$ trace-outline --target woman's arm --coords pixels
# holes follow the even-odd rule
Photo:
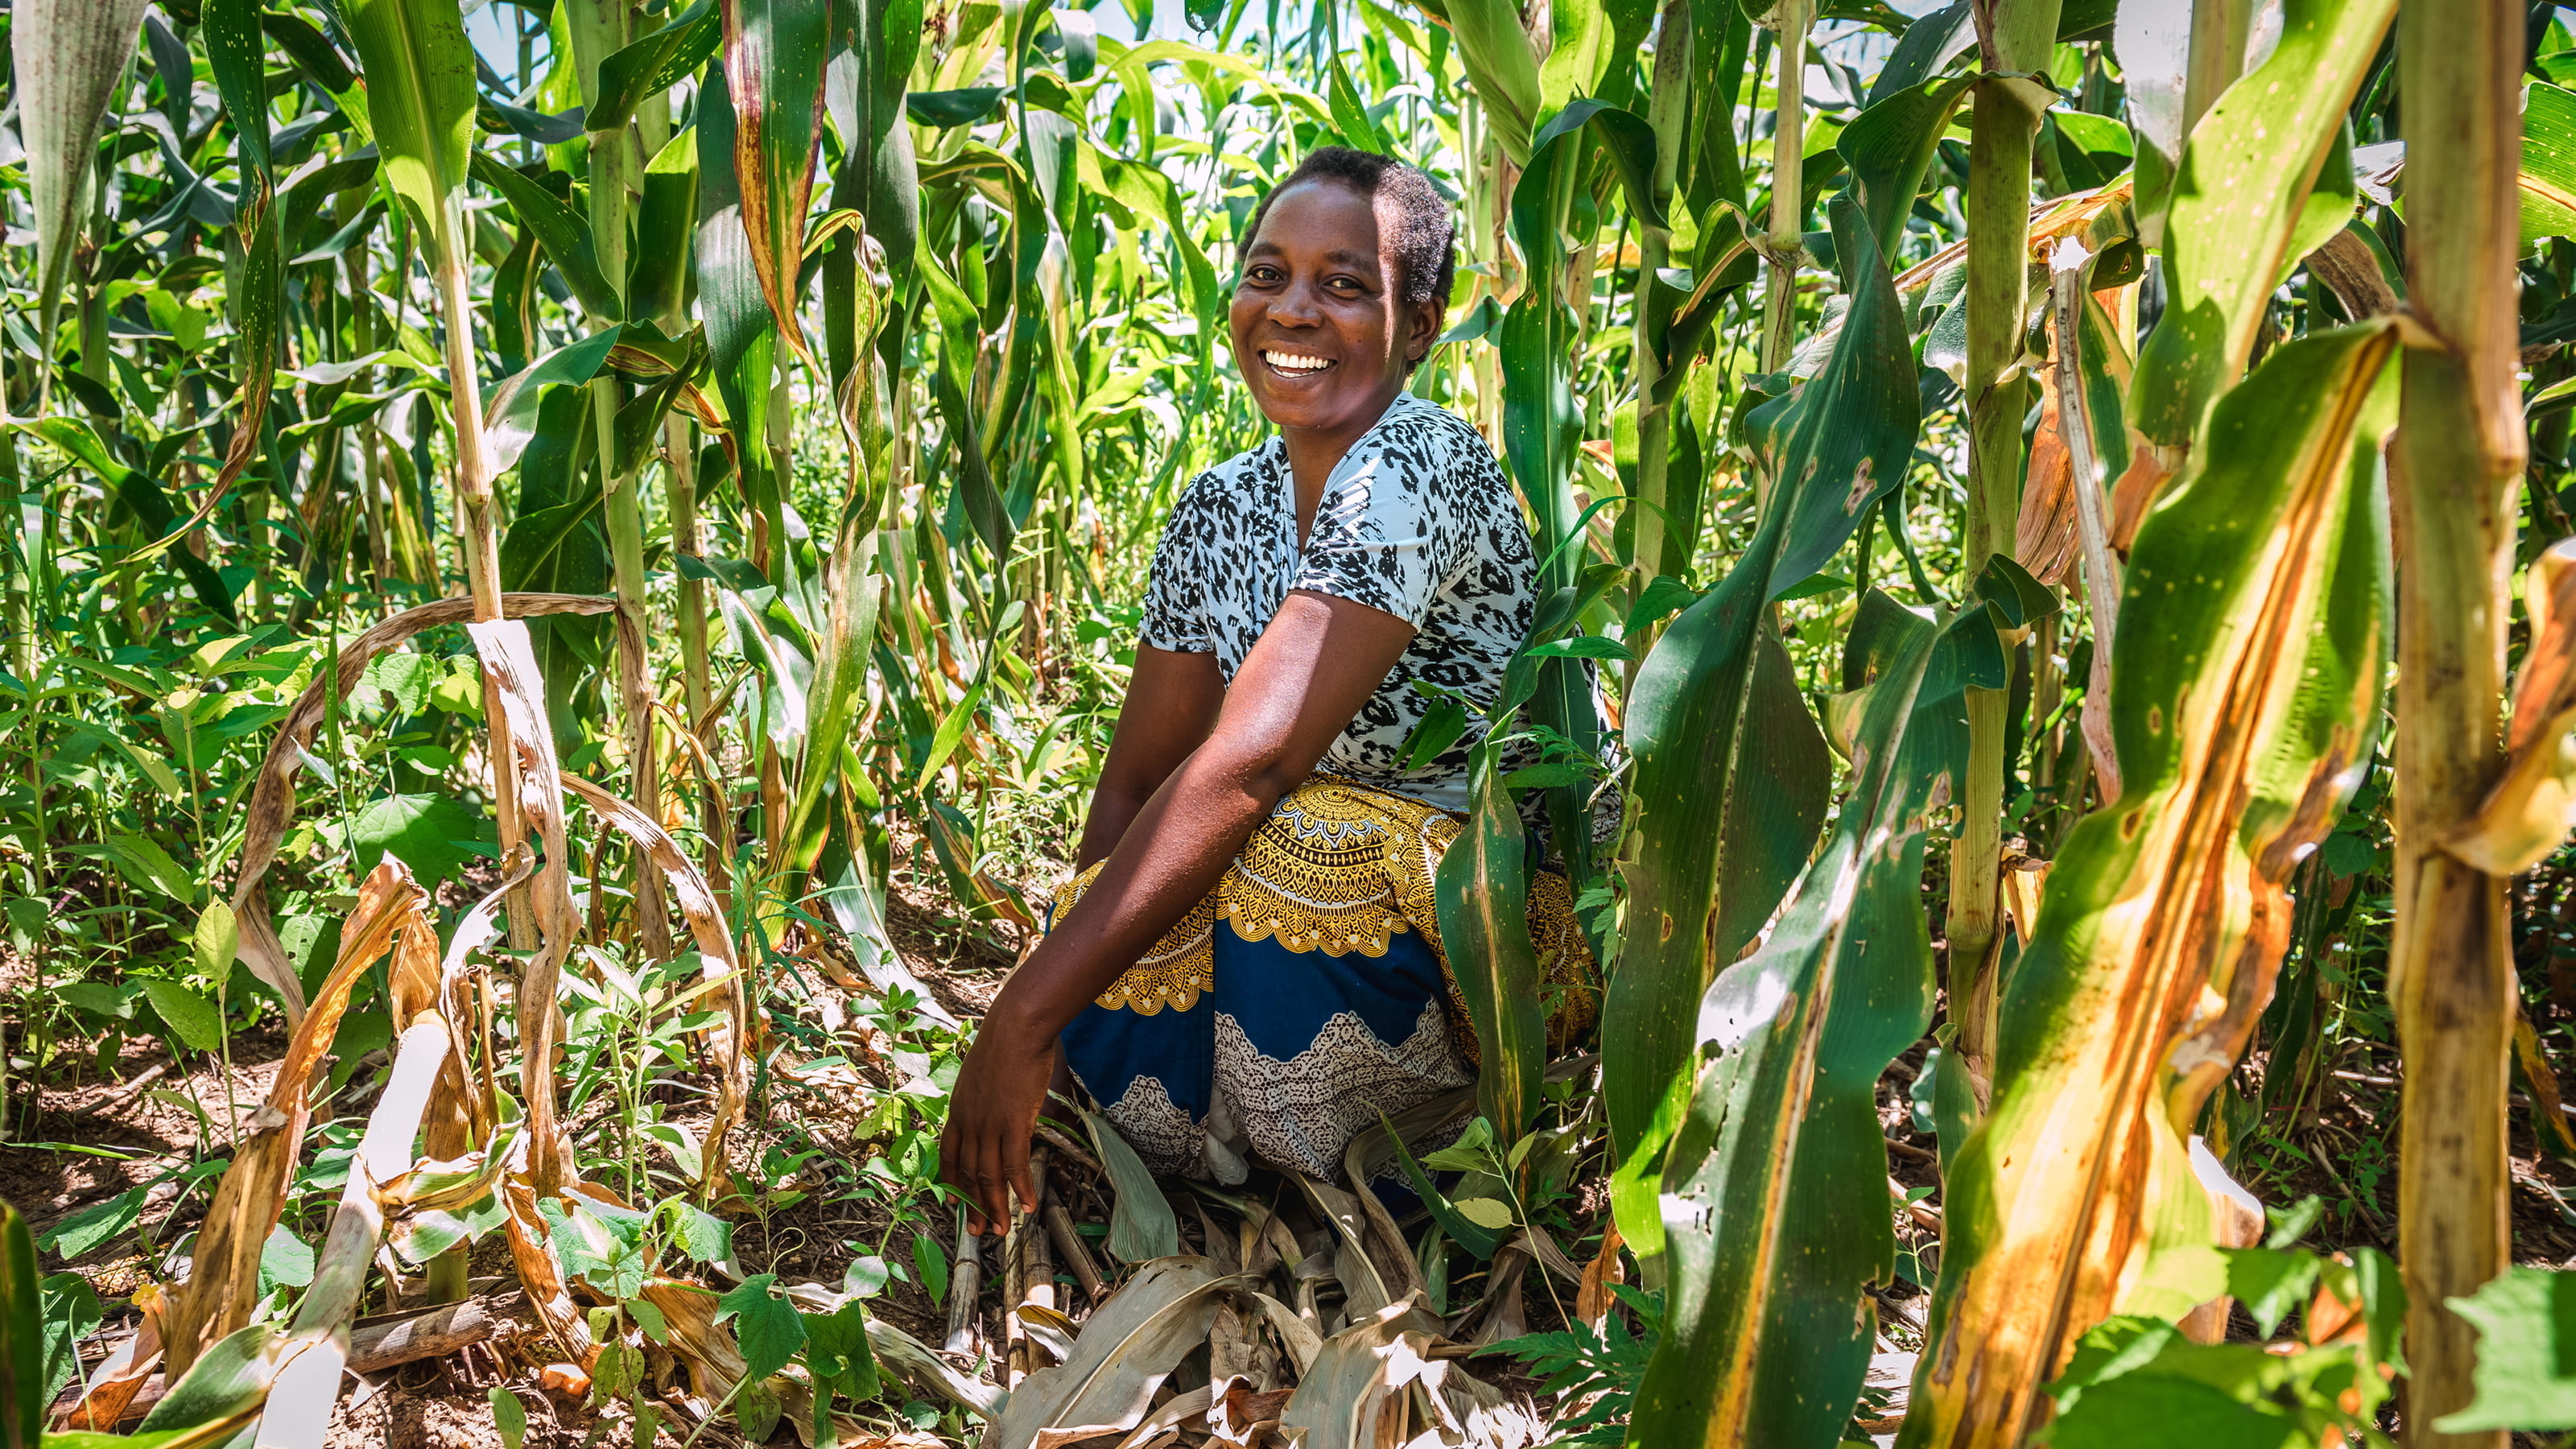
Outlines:
[[[1029,1141],[1054,1064],[1057,1037],[1076,1016],[1208,893],[1280,798],[1301,782],[1378,687],[1412,638],[1414,627],[1402,618],[1331,595],[1292,591],[1223,696],[1215,728],[1136,812],[1091,887],[1013,974],[985,1016],[956,1084],[942,1142],[942,1178],[969,1197],[978,1223],[1005,1221],[1011,1188],[1032,1208],[1036,1198],[1027,1165]]]
[[[1214,653],[1169,651],[1140,645],[1101,775],[1092,798],[1074,861],[1077,872],[1109,856],[1155,792],[1213,731],[1227,693]]]

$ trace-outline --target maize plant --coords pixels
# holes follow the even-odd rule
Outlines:
[[[1943,1446],[2486,1444],[2576,1427],[2566,1262],[2576,1148],[2555,1070],[2576,1045],[2576,23],[2500,0],[1301,0],[23,0],[2,18],[0,126],[0,984],[0,1445],[311,1445],[367,1429],[341,1378],[386,1367],[399,1313],[464,1324],[514,1285],[524,1329],[433,1383],[516,1448],[547,1391],[562,1433],[883,1443]],[[993,986],[1045,933],[1133,671],[1148,559],[1182,489],[1270,433],[1226,330],[1257,205],[1321,146],[1409,161],[1450,205],[1458,268],[1411,392],[1472,422],[1510,481],[1536,560],[1537,602],[1414,929],[1437,931],[1476,1081],[1361,1131],[1340,1180],[1160,1181],[1102,1114],[1052,1101],[1028,1215],[979,1239],[936,1161],[951,1088]],[[1517,923],[1561,872],[1575,926],[1528,947]],[[1436,688],[1411,759],[1462,739],[1467,707]],[[1553,1033],[1561,993],[1592,995],[1582,1040]]]

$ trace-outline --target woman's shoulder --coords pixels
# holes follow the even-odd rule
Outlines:
[[[1278,446],[1275,437],[1211,465],[1197,473],[1175,498],[1164,527],[1168,530],[1187,521],[1194,523],[1230,517],[1250,507],[1264,481],[1275,482],[1280,460],[1272,456]]]
[[[1405,392],[1367,436],[1366,447],[1417,476],[1426,490],[1443,491],[1457,488],[1480,489],[1503,481],[1495,455],[1481,434],[1465,418],[1433,402]]]

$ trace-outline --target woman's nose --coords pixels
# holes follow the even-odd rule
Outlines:
[[[1269,319],[1290,326],[1310,326],[1319,324],[1320,316],[1313,289],[1305,284],[1293,282],[1275,295],[1268,309]]]

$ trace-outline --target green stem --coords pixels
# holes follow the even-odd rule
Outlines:
[[[1974,102],[1968,196],[1966,381],[1970,438],[1967,516],[1958,586],[1968,589],[1992,556],[2012,554],[2025,462],[2021,429],[2030,387],[2020,365],[2027,322],[2031,154],[2047,92],[2015,76],[2043,68],[2053,45],[2060,0],[1999,0],[1985,34],[1985,70]],[[1981,1096],[1991,1074],[2000,951],[1999,894],[2008,692],[1970,688],[1965,699],[1970,733],[1960,832],[1953,849],[1947,919],[1949,1009],[1959,1026],[1962,1055]]]
[[[1776,116],[1769,244],[1771,251],[1761,362],[1764,372],[1777,372],[1789,360],[1795,320],[1795,291],[1803,233],[1803,77],[1808,29],[1813,20],[1814,0],[1783,0],[1778,9],[1778,56],[1775,82]]]

